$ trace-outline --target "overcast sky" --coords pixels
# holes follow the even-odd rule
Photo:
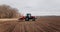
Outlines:
[[[27,13],[31,13],[33,15],[41,15],[39,16],[44,15],[60,15],[60,0],[0,0],[0,6],[2,4],[6,4],[11,6],[12,7],[19,9],[19,12],[25,15]]]

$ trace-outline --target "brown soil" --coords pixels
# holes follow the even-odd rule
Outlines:
[[[2,22],[1,20],[0,25],[0,32],[60,32],[60,17],[58,16],[59,17],[56,16],[52,17],[48,17],[44,16],[46,17],[41,17],[39,18],[35,21],[20,21],[22,22],[14,21],[8,21]]]

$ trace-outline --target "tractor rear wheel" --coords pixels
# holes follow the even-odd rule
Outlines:
[[[25,21],[29,21],[29,18],[25,18]]]

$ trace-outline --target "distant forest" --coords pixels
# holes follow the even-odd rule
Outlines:
[[[11,6],[7,5],[0,5],[0,18],[16,18],[20,17],[20,13],[19,13],[17,8],[12,8]]]

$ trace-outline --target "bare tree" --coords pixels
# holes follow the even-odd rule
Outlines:
[[[20,17],[20,12],[19,14],[18,9],[10,7],[11,6],[5,5],[0,5],[0,18],[16,18]]]

